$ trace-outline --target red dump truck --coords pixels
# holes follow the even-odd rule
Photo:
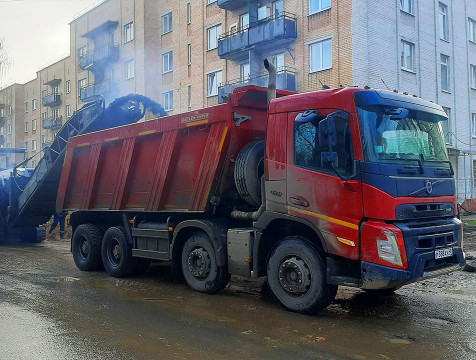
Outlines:
[[[298,94],[281,91],[267,104],[267,89],[255,86],[234,89],[226,103],[204,109],[74,137],[69,142],[62,172],[56,210],[71,210],[72,250],[75,263],[82,271],[94,270],[102,265],[111,276],[121,277],[146,268],[151,260],[171,261],[173,273],[182,275],[193,290],[206,293],[216,293],[226,287],[231,274],[249,277],[267,276],[269,286],[276,299],[288,309],[305,314],[325,309],[335,297],[338,285],[391,292],[408,283],[457,270],[465,263],[462,247],[462,225],[458,219],[453,170],[449,161],[440,122],[448,120],[441,106],[415,97],[395,92],[355,88],[341,88]]]

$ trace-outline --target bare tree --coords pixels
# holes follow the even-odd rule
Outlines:
[[[7,70],[11,67],[11,62],[8,56],[6,47],[5,43],[5,39],[1,38],[0,39],[0,86],[1,86],[7,74]]]

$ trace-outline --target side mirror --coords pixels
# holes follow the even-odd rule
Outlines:
[[[333,116],[329,116],[323,120],[319,124],[319,142],[320,146],[336,146],[337,140],[335,122]]]
[[[338,156],[337,152],[322,152],[321,155],[321,162],[323,167],[325,167],[327,165],[332,167],[333,168],[338,168]]]

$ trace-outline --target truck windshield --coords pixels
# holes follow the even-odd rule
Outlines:
[[[448,157],[440,121],[447,121],[446,118],[429,113],[401,108],[393,108],[374,105],[357,107],[361,131],[362,143],[365,161],[386,162],[414,160],[428,161],[428,165],[440,166],[437,162],[448,163]]]

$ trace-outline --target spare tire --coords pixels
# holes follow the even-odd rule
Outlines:
[[[261,178],[264,173],[264,164],[265,142],[266,141],[261,140],[248,143],[241,151],[236,159],[234,171],[234,178],[236,187],[239,194],[250,206],[257,207],[261,206]]]

